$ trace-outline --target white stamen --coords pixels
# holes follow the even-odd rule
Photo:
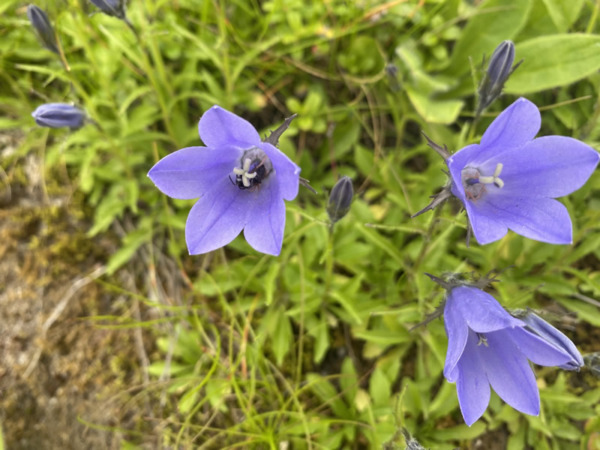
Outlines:
[[[502,163],[498,163],[495,170],[494,175],[495,178],[499,177],[500,173],[501,173],[503,168],[503,164]]]
[[[478,342],[478,346],[483,344],[485,347],[488,347],[487,339],[484,335],[480,334],[478,334],[478,338],[479,338]]]
[[[243,168],[235,167],[233,169],[234,175],[241,176],[241,180],[244,187],[248,188],[252,185],[250,181],[258,175],[257,171],[249,172],[251,166],[252,160],[248,158],[246,158],[243,163]]]
[[[493,176],[479,176],[478,181],[483,184],[493,184],[499,188],[503,188],[504,184],[503,180],[498,176],[501,174],[503,167],[503,163],[498,163],[495,169]]]

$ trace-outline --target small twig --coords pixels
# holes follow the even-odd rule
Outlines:
[[[573,293],[572,296],[573,297],[600,308],[600,302],[590,297],[577,293]]]
[[[60,316],[66,308],[69,302],[80,289],[101,276],[106,272],[106,266],[102,266],[92,271],[88,276],[81,277],[74,281],[68,289],[62,300],[54,309],[43,325],[41,331],[42,339],[44,338],[47,332]],[[36,351],[25,372],[23,377],[28,378],[36,367],[43,350],[40,346]]]

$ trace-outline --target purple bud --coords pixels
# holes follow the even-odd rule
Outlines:
[[[80,128],[83,124],[86,118],[85,112],[76,107],[68,104],[58,103],[50,103],[39,106],[32,114],[36,122],[39,126],[53,128],[69,127],[73,129]]]
[[[107,14],[107,15],[116,17],[120,19],[125,19],[125,7],[124,0],[90,0],[94,5],[101,9],[103,13]]]
[[[479,93],[480,97],[479,104],[479,111],[481,111],[490,105],[501,93],[505,83],[511,74],[518,66],[520,62],[513,68],[513,64],[515,57],[515,47],[513,42],[509,40],[505,40],[495,49],[492,55],[485,75],[479,88]]]
[[[43,46],[54,53],[59,54],[58,45],[54,30],[45,12],[40,8],[32,4],[27,7],[27,15],[31,23],[38,38]]]
[[[525,329],[542,339],[547,343],[553,346],[558,350],[571,357],[571,360],[565,364],[557,367],[567,370],[579,370],[584,364],[582,356],[570,339],[557,329],[531,311],[529,311],[522,317],[518,317],[527,325]]]
[[[335,223],[344,217],[349,211],[354,193],[351,179],[346,176],[342,176],[335,185],[332,190],[329,199],[327,207],[327,212],[332,223]]]

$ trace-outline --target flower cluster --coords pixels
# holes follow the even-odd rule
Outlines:
[[[453,154],[429,140],[429,144],[444,157],[451,180],[430,205],[415,215],[432,209],[451,196],[458,198],[467,212],[470,231],[481,245],[500,240],[510,230],[529,238],[552,244],[569,244],[573,241],[572,225],[567,208],[555,199],[569,194],[583,186],[600,161],[598,152],[577,139],[560,136],[535,137],[540,129],[541,119],[538,107],[521,97],[501,113],[485,131],[479,144],[471,144]],[[174,199],[197,200],[189,213],[185,227],[185,238],[190,255],[203,254],[227,245],[242,232],[249,245],[259,252],[275,256],[281,253],[286,219],[286,202],[297,198],[301,169],[277,148],[279,138],[294,117],[290,117],[264,141],[249,122],[218,106],[213,106],[202,115],[197,127],[204,145],[180,149],[159,160],[147,174],[161,192]],[[561,332],[532,312],[512,316],[491,296],[477,286],[454,280],[442,284],[448,291],[444,307],[444,325],[449,342],[443,372],[446,379],[456,385],[459,404],[465,422],[470,426],[482,416],[490,400],[491,388],[507,403],[523,413],[537,415],[540,411],[540,397],[531,363],[576,371],[585,363],[574,344]],[[492,55],[487,71],[478,89],[479,101],[475,116],[476,124],[482,111],[500,96],[505,82],[518,65],[514,66],[515,48],[511,41],[503,41]],[[78,129],[88,120],[83,110],[65,103],[48,103],[37,108],[32,114],[39,127]],[[31,4],[26,12],[42,46],[61,56],[65,69],[69,70],[59,40],[45,12]],[[332,189],[326,210],[330,220],[330,229],[349,212],[354,194],[352,179],[342,176]],[[124,0],[89,0],[105,14],[121,19],[136,33],[127,18]],[[386,69],[393,87],[397,83],[395,67],[389,64]]]

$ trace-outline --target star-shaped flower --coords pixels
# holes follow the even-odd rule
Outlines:
[[[206,147],[190,147],[179,150],[163,158],[147,174],[160,190],[168,196],[179,199],[199,199],[190,211],[185,228],[186,241],[190,254],[202,254],[229,244],[243,229],[246,240],[257,251],[273,255],[280,254],[285,226],[285,200],[292,201],[298,194],[300,168],[273,145],[289,123],[288,121],[263,143],[256,129],[249,122],[218,106],[212,106],[201,118],[198,126],[200,136]]]
[[[448,338],[448,347],[444,370],[444,375],[449,382],[456,382],[460,408],[465,421],[469,426],[479,419],[486,409],[490,399],[490,385],[503,400],[517,410],[530,415],[538,415],[540,410],[540,399],[535,377],[528,360],[538,365],[567,367],[573,369],[581,366],[581,357],[575,349],[578,358],[573,354],[574,344],[566,345],[561,340],[561,346],[537,333],[531,332],[523,321],[513,317],[501,307],[492,296],[477,288],[468,286],[458,286],[450,289],[444,309],[444,317],[445,327]]]
[[[415,216],[436,206],[452,194],[460,199],[464,205],[475,237],[480,244],[487,244],[502,238],[509,229],[528,238],[555,244],[572,244],[572,224],[567,210],[564,205],[555,199],[569,194],[581,187],[593,173],[600,159],[598,152],[582,142],[569,137],[557,136],[534,138],[540,128],[541,118],[537,106],[521,97],[500,114],[484,133],[480,144],[469,145],[452,155],[430,141],[430,145],[445,157],[451,178],[451,187],[442,191],[430,205]]]

